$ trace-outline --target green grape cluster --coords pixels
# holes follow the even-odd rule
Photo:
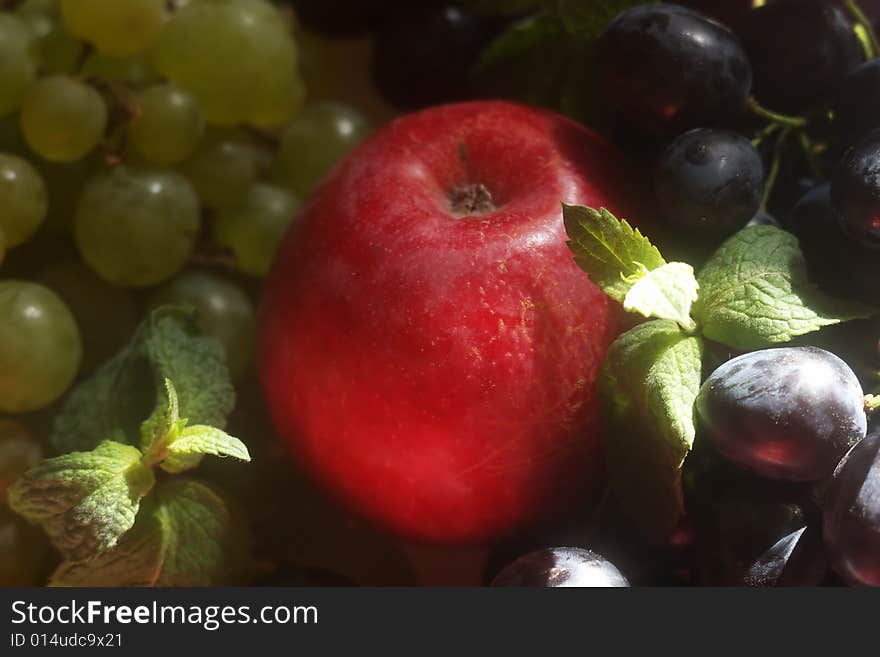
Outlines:
[[[148,310],[162,303],[184,303],[196,309],[201,330],[224,344],[231,372],[240,380],[253,364],[257,284],[270,271],[278,246],[294,220],[301,202],[333,165],[372,129],[359,109],[342,103],[308,99],[298,53],[300,31],[291,15],[271,0],[16,0],[0,7],[0,414],[41,410],[65,394],[75,377],[90,373],[123,344]]]

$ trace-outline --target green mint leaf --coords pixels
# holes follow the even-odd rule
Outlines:
[[[216,339],[198,335],[191,314],[172,310],[154,311],[151,328],[145,335],[145,347],[150,361],[160,381],[166,379],[173,382],[179,402],[179,415],[194,424],[204,424],[221,428],[225,427],[227,418],[235,403],[235,393],[229,377],[224,349]],[[159,405],[165,404],[164,398]]]
[[[738,349],[751,350],[789,341],[794,337],[851,319],[870,317],[874,310],[856,302],[832,299],[809,282],[804,259],[794,236],[773,226],[754,226],[742,230],[722,244],[698,275],[700,295],[692,310],[706,337]]]
[[[609,350],[602,372],[601,387],[611,430],[607,434],[606,455],[610,485],[623,510],[647,536],[658,539],[668,536],[683,513],[681,482],[681,466],[694,441],[695,433],[693,407],[701,381],[703,343],[701,338],[685,334],[674,321],[654,320],[637,326],[618,337]]]
[[[116,548],[88,561],[71,560],[61,564],[51,578],[50,586],[211,586],[241,584],[247,565],[247,541],[242,520],[219,493],[203,482],[185,478],[177,478],[158,485],[154,494],[147,499],[134,527],[119,542]]]
[[[576,262],[605,293],[621,303],[639,276],[666,264],[660,253],[638,229],[634,229],[624,220],[619,220],[604,208],[597,210],[588,207],[563,205],[563,217],[568,239],[568,244]]]
[[[31,521],[40,524],[54,544],[65,557],[76,560],[86,559],[111,549],[134,524],[141,500],[151,489],[155,482],[152,471],[142,463],[142,454],[137,448],[106,440],[91,452],[77,452],[46,460],[19,479],[8,491],[8,500],[11,508]]]
[[[156,428],[151,425],[160,421],[167,411],[168,397],[163,385],[166,379],[173,382],[179,401],[179,414],[194,423],[223,427],[234,405],[234,390],[230,382],[222,346],[215,340],[198,334],[192,314],[176,307],[164,307],[151,313],[139,329],[131,343],[70,394],[56,419],[52,439],[58,452],[85,451],[93,449],[104,439],[133,445],[149,443],[143,436]]]
[[[620,13],[637,5],[650,4],[644,0],[557,0],[557,8],[558,14],[566,29],[571,33],[591,37],[598,36],[609,22]]]
[[[563,34],[563,26],[555,16],[545,13],[538,13],[515,22],[489,44],[482,52],[473,71],[475,75],[480,76],[499,66],[527,55],[551,41],[558,43],[559,36]]]
[[[691,317],[691,305],[697,300],[699,287],[692,267],[686,263],[674,262],[666,264],[646,273],[636,281],[624,298],[623,306],[626,311],[639,313],[645,317],[672,320],[687,330],[695,329],[695,324]]]
[[[250,455],[245,445],[239,440],[216,428],[200,425],[184,428],[179,436],[167,445],[169,456],[163,461],[162,466],[166,471],[178,473],[196,466],[200,461],[200,457],[204,455],[212,455],[222,457],[232,457],[246,462],[250,462]]]
[[[142,439],[141,448],[146,454],[156,443],[178,435],[185,425],[187,420],[181,421],[179,413],[179,402],[175,387],[169,379],[164,379],[164,395],[153,414],[143,423],[141,430]]]

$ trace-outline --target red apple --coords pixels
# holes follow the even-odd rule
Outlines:
[[[628,199],[627,175],[616,151],[595,134],[560,115],[511,103],[492,101],[440,106],[394,120],[361,145],[326,178],[304,207],[295,228],[286,237],[265,290],[260,339],[262,381],[273,422],[297,458],[320,483],[351,508],[399,534],[422,541],[485,543],[528,528],[595,490],[602,480],[602,442],[595,384],[606,349],[617,332],[619,311],[574,263],[565,243],[560,201],[606,207],[617,213]]]

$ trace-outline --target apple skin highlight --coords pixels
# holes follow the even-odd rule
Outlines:
[[[507,102],[479,101],[433,108],[397,119],[366,140],[318,186],[285,238],[264,291],[259,342],[261,378],[274,426],[297,460],[333,497],[386,529],[415,541],[485,544],[526,530],[595,495],[603,481],[603,444],[597,382],[605,351],[620,329],[620,311],[575,264],[567,247],[560,202],[606,208],[623,218],[632,199],[629,176],[617,151],[596,134],[559,115]]]

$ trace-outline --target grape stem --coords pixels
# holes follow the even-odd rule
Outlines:
[[[784,145],[792,129],[790,126],[782,130],[778,136],[769,170],[765,182],[764,194],[761,202],[760,209],[765,212],[771,195],[780,168]]]
[[[880,395],[868,394],[864,396],[864,407],[866,414],[870,415],[876,412],[880,407]]]
[[[761,105],[754,97],[750,96],[746,101],[746,108],[755,115],[778,125],[793,128],[804,128],[807,124],[807,119],[803,117],[786,115],[775,112]]]
[[[880,42],[871,22],[866,15],[856,0],[843,0],[842,4],[857,24],[859,24],[865,30],[872,52],[869,58],[876,56],[880,53]]]

